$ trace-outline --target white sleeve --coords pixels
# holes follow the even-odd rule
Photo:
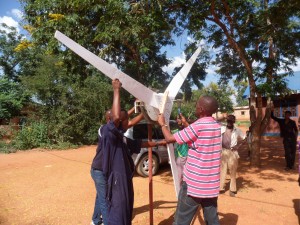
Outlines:
[[[241,129],[237,128],[238,136],[242,138],[244,140],[247,136],[246,135]]]
[[[102,137],[101,132],[102,125],[98,130],[98,134],[101,138]]]

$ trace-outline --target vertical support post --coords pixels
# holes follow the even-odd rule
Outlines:
[[[150,221],[150,225],[153,225],[153,191],[152,168],[152,147],[149,147],[148,150],[148,167],[149,175],[148,173],[149,183],[149,205]],[[148,140],[151,141],[152,141],[152,124],[148,124]]]

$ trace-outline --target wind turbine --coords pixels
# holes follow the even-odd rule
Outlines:
[[[144,107],[147,114],[152,121],[157,121],[157,117],[159,113],[163,113],[165,117],[167,123],[169,122],[174,100],[176,96],[188,74],[192,66],[196,60],[201,50],[201,47],[198,48],[192,56],[181,69],[174,77],[168,86],[164,93],[157,93],[145,86],[121,71],[114,66],[108,63],[83,47],[62,33],[56,30],[55,34],[55,38],[65,45],[74,52],[81,57],[91,64],[107,76],[112,79],[118,79],[122,82],[122,87],[135,97],[144,103]],[[180,188],[176,166],[173,144],[168,144],[168,153],[170,161],[176,195],[178,195]]]

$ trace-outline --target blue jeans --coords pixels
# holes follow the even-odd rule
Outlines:
[[[93,179],[95,184],[96,192],[96,197],[95,201],[94,212],[92,217],[92,221],[96,224],[103,222],[104,224],[105,225],[107,224],[107,205],[106,201],[107,183],[106,179],[104,176],[102,171],[98,170],[96,170],[92,168],[91,171],[91,176]],[[101,216],[102,214],[102,218],[101,220]]]
[[[187,195],[187,186],[186,182],[182,182],[182,185],[179,193],[177,206],[173,225],[190,225],[191,222],[199,206],[200,205],[201,205],[203,209],[204,219],[207,225],[220,225],[219,220],[217,212],[217,197],[213,198],[198,198],[192,197]]]

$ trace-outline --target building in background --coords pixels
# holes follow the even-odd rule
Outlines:
[[[236,106],[238,107],[234,107],[234,112],[233,114],[236,118],[237,123],[239,121],[250,121],[250,119],[249,106]]]
[[[299,117],[300,115],[300,71],[296,71],[298,72],[294,72],[294,76],[292,76],[286,77],[287,84],[288,88],[292,90],[293,94],[290,95],[283,98],[278,97],[278,98],[273,99],[274,109],[274,114],[275,116],[280,118],[284,118],[284,114],[287,110],[291,111],[292,115],[291,114],[291,119],[293,119],[299,127],[300,125]],[[271,119],[270,120],[270,121],[262,136],[280,136],[280,130],[279,126],[277,122]],[[263,115],[264,115],[267,104],[267,98],[263,98],[262,100],[263,104]],[[249,98],[250,91],[248,87],[244,93],[244,98]]]

